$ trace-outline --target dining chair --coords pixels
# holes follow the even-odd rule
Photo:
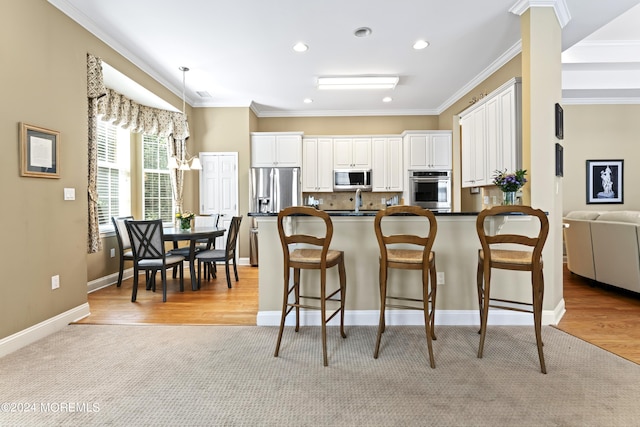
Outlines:
[[[111,219],[114,226],[117,241],[119,249],[119,270],[117,283],[117,287],[121,286],[123,277],[124,265],[124,261],[133,261],[134,258],[128,233],[126,228],[125,221],[134,219],[134,216],[125,216],[121,217],[112,217]]]
[[[237,239],[242,218],[242,216],[236,216],[232,218],[227,235],[225,249],[212,249],[201,251],[196,253],[197,265],[197,275],[198,287],[200,287],[201,279],[201,264],[204,263],[209,266],[209,269],[215,272],[215,262],[225,262],[225,268],[228,288],[232,287],[231,282],[229,265],[232,261],[236,283],[239,279],[237,269]]]
[[[487,326],[489,307],[494,307],[523,312],[533,313],[535,333],[541,372],[546,374],[546,368],[543,353],[543,344],[541,333],[542,308],[544,292],[544,285],[542,251],[548,235],[549,227],[547,216],[542,210],[522,205],[510,205],[508,206],[497,206],[481,211],[477,218],[476,227],[481,246],[478,252],[477,280],[478,300],[480,312],[480,341],[478,353],[478,358],[482,358]],[[499,269],[531,272],[532,303],[500,298],[492,298],[490,294],[491,272],[492,268]],[[539,229],[536,236],[530,236],[523,234],[497,234],[498,227],[488,227],[485,223],[486,219],[510,214],[517,214],[519,220],[531,219],[538,222]]]
[[[163,290],[163,302],[166,302],[167,290],[167,286],[166,269],[178,266],[180,277],[180,291],[184,292],[184,273],[183,262],[186,257],[179,255],[170,255],[165,253],[162,219],[155,220],[128,220],[125,222],[127,230],[132,246],[132,250],[134,258],[134,279],[131,302],[136,302],[138,282],[138,272],[142,270],[150,272],[150,279],[153,291],[155,291],[155,276],[158,270],[161,274]]]
[[[428,352],[431,369],[436,367],[432,347],[432,339],[435,340],[434,322],[436,299],[436,256],[432,249],[437,233],[437,221],[432,211],[418,206],[400,205],[386,208],[378,211],[374,220],[374,228],[380,251],[379,265],[380,309],[379,325],[374,353],[374,358],[378,359],[381,338],[386,329],[385,312],[387,307],[423,311]],[[394,284],[394,293],[388,293],[388,273],[390,269],[421,270],[422,298],[411,298],[405,289],[408,284],[404,281],[399,281]],[[386,221],[390,216],[396,216],[397,222]],[[391,226],[398,226],[402,228],[393,229],[393,235]],[[419,219],[419,223],[414,222],[413,219]],[[398,223],[406,218],[403,224]]]
[[[312,207],[300,206],[293,206],[281,210],[278,214],[277,224],[283,251],[284,263],[284,275],[283,279],[284,289],[280,327],[274,356],[278,357],[286,316],[295,308],[296,322],[295,331],[299,332],[300,308],[320,310],[321,315],[322,341],[324,366],[328,366],[326,338],[326,324],[340,312],[340,334],[345,339],[344,320],[346,285],[346,278],[344,256],[344,252],[330,249],[330,245],[333,234],[333,226],[330,216],[325,212]],[[320,297],[309,293],[300,294],[300,269],[320,270]],[[283,222],[291,216],[301,217],[309,220],[310,226],[315,222],[321,229],[317,235],[313,235],[289,233]],[[339,279],[340,287],[327,295],[326,284],[326,269],[338,266]],[[326,306],[327,302],[339,302],[339,307],[327,315]],[[304,303],[300,300],[319,300],[319,306]],[[293,268],[293,282],[290,287],[290,272]],[[292,291],[294,295],[293,301],[289,301]]]

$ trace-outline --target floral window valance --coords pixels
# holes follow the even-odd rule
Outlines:
[[[165,137],[172,135],[174,139],[182,140],[187,138],[189,134],[188,124],[186,120],[186,116],[181,112],[174,112],[141,105],[121,94],[111,89],[107,88],[104,96],[98,99],[97,104],[97,114],[102,116],[102,120],[113,122],[113,124],[137,133],[143,133]]]
[[[182,113],[159,109],[141,105],[121,94],[104,86],[101,59],[88,53],[87,58],[88,129],[88,242],[88,253],[95,253],[100,251],[102,247],[99,230],[98,219],[97,166],[97,119],[102,114],[102,120],[108,120],[121,127],[137,133],[141,132],[164,137],[169,137],[169,155],[180,154],[184,147],[185,141],[189,136],[189,129],[186,115]],[[183,178],[182,171],[174,170],[171,175],[172,187],[176,208],[182,211],[182,186]]]

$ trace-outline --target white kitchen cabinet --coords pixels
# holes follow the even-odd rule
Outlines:
[[[404,173],[402,157],[402,137],[374,137],[372,140],[372,191],[403,191],[403,185]]]
[[[333,138],[334,169],[371,169],[371,138]]]
[[[449,131],[422,131],[420,132],[404,132],[404,138],[408,153],[407,160],[407,170],[423,170],[427,169],[442,170],[452,170],[452,133]]]
[[[302,167],[302,132],[286,132],[282,133],[262,132],[253,132],[251,135],[251,167]]]
[[[303,148],[302,179],[303,192],[333,192],[333,138],[305,138],[302,140]]]
[[[488,172],[492,176],[496,170],[511,172],[521,168],[521,161],[522,157],[521,148],[520,102],[519,84],[508,85],[487,102],[486,119],[487,126],[488,162]]]
[[[482,105],[471,113],[460,120],[462,144],[461,156],[462,166],[461,175],[462,187],[473,187],[487,185],[488,183],[486,157],[487,153],[486,118],[486,107]]]
[[[522,167],[521,95],[521,88],[520,79],[514,78],[497,89],[460,115],[460,121],[462,136],[462,187],[472,187],[492,184],[492,178],[496,171],[505,171],[512,172]]]

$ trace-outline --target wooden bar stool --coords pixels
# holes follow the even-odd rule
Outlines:
[[[333,226],[329,215],[325,212],[310,207],[297,206],[282,209],[278,215],[278,229],[282,245],[284,258],[284,289],[281,322],[274,356],[278,357],[286,317],[295,307],[296,317],[295,332],[299,331],[300,308],[311,309],[319,309],[321,313],[322,339],[324,366],[328,365],[326,341],[326,324],[340,312],[340,332],[342,337],[347,338],[344,329],[344,314],[346,287],[346,278],[343,252],[329,249],[333,233]],[[284,220],[292,215],[322,219],[325,232],[319,236],[299,234],[288,234],[285,229]],[[300,295],[300,269],[311,269],[320,270],[320,297]],[[326,289],[326,269],[338,265],[340,287],[328,295]],[[339,302],[339,307],[327,316],[326,307],[327,301]],[[319,300],[319,306],[302,304],[301,299]],[[293,284],[289,287],[290,277],[290,269],[294,269]],[[294,295],[293,301],[288,301],[292,291]],[[320,248],[308,248],[309,245]]]
[[[437,231],[437,224],[435,216],[431,211],[416,206],[399,205],[378,211],[374,221],[374,227],[380,250],[380,271],[379,275],[380,289],[380,319],[374,356],[377,360],[382,334],[385,330],[385,307],[419,310],[424,312],[425,329],[429,356],[430,366],[435,369],[432,341],[436,339],[434,329],[434,320],[436,297],[436,275],[435,254],[432,250]],[[390,268],[416,270],[422,270],[422,299],[411,298],[389,295],[387,293],[387,276]],[[404,215],[412,217],[424,217],[427,228],[424,236],[413,234],[384,234],[382,219],[393,215]],[[386,299],[407,301],[403,304],[388,304]],[[422,306],[417,306],[415,302],[421,302]]]
[[[542,251],[548,235],[549,227],[547,216],[542,210],[533,208],[529,206],[519,206],[498,206],[484,210],[477,217],[476,227],[482,248],[478,252],[477,285],[480,314],[480,341],[478,353],[478,358],[482,358],[487,325],[489,306],[523,312],[533,313],[535,332],[541,371],[546,374],[541,333],[541,324],[544,287]],[[525,271],[531,271],[532,297],[532,303],[525,303],[506,299],[490,298],[490,291],[491,268],[508,270]],[[514,213],[539,219],[539,230],[537,236],[533,237],[521,234],[499,234],[486,231],[485,219],[499,215],[506,215]],[[507,248],[499,249],[501,244],[512,244]],[[493,245],[499,245],[494,250]],[[522,249],[516,249],[518,244]]]

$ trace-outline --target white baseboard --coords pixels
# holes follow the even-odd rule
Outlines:
[[[435,325],[479,326],[479,310],[436,310],[435,319]],[[489,312],[488,325],[533,325],[533,318],[532,314],[492,308]],[[422,311],[404,310],[386,310],[386,325],[424,325],[424,319]],[[379,319],[379,310],[353,310],[345,312],[345,324],[355,326],[378,325]],[[257,317],[257,326],[280,326],[281,311],[259,311]],[[544,310],[542,316],[542,325],[548,325],[557,324],[564,313],[564,300],[562,300],[554,310]],[[304,326],[320,326],[320,317],[317,310],[301,310],[300,323]],[[291,313],[286,317],[285,326],[295,326],[295,314]],[[339,317],[335,316],[327,325],[339,326]]]
[[[92,281],[88,282],[87,287],[88,287],[87,292],[90,293],[106,287],[117,283],[118,272],[96,279]],[[123,270],[123,280],[133,277],[133,268]]]
[[[88,302],[83,304],[21,331],[0,340],[0,357],[4,356],[58,331],[62,329],[71,323],[89,315],[90,313]]]
[[[90,281],[87,285],[88,287],[87,292],[90,293],[114,284],[117,283],[118,272]],[[124,270],[123,275],[123,280],[130,279],[133,275],[133,268],[129,268]],[[238,258],[238,265],[250,266],[250,262],[249,258]],[[185,262],[185,267],[188,268],[188,267]]]

